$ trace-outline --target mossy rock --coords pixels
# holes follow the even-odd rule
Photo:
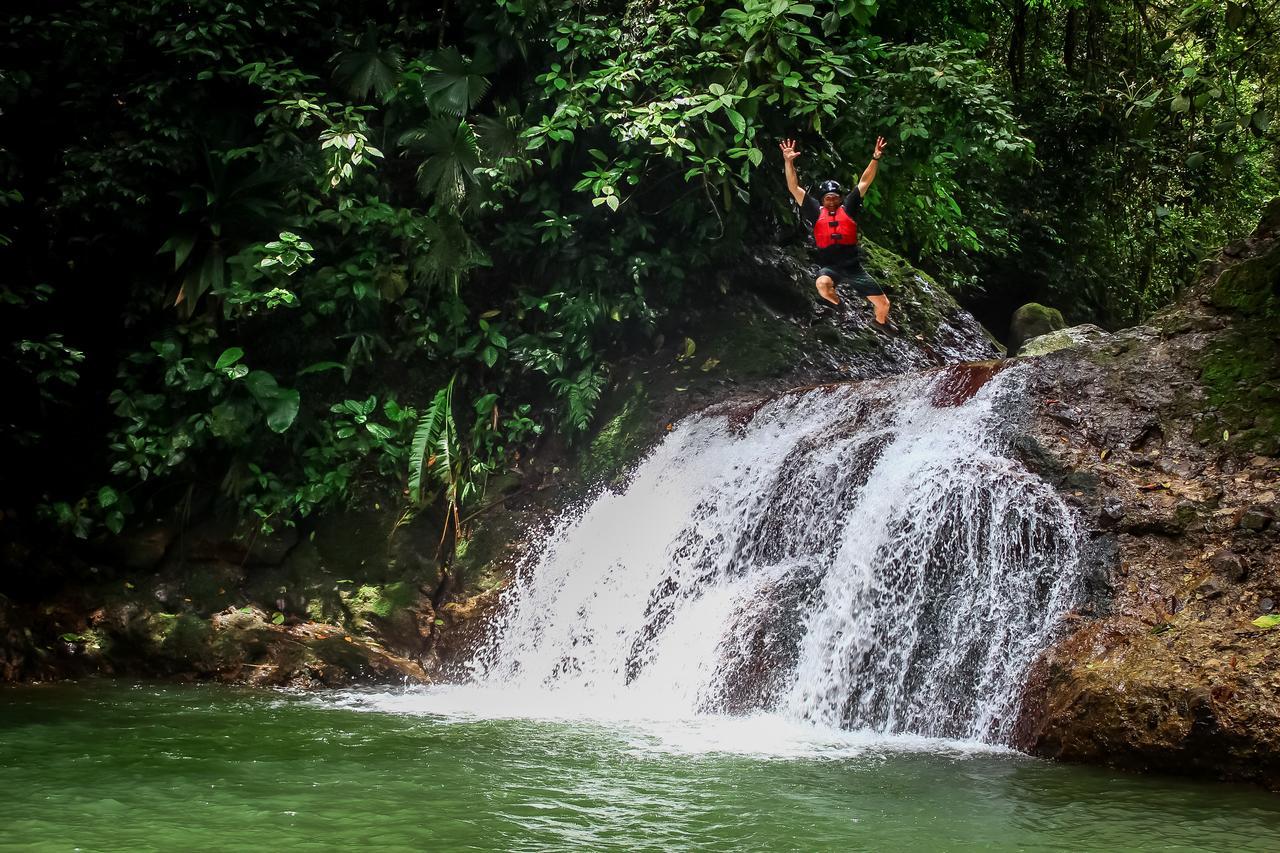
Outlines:
[[[212,629],[207,621],[191,613],[176,614],[158,613],[152,616],[150,621],[153,631],[153,642],[158,654],[178,668],[184,667],[203,668],[211,664],[213,656],[211,645]]]
[[[1280,455],[1280,350],[1275,344],[1280,323],[1256,319],[1238,324],[1232,334],[1220,340],[1207,350],[1202,360],[1200,378],[1205,388],[1209,415],[1196,428],[1195,437],[1203,443],[1226,442],[1229,448],[1244,454]]]
[[[1017,353],[1025,342],[1033,338],[1066,328],[1067,324],[1059,310],[1037,303],[1027,303],[1017,309],[1011,317],[1008,344],[1010,352]]]
[[[1280,317],[1280,242],[1276,242],[1266,254],[1249,259],[1227,269],[1220,274],[1210,294],[1210,299],[1215,307],[1239,312],[1248,316],[1271,318]]]
[[[1106,337],[1107,333],[1098,326],[1090,324],[1081,325],[1062,329],[1034,337],[1023,343],[1016,353],[1019,357],[1040,356],[1061,350],[1073,348]]]
[[[652,443],[652,431],[644,429],[653,419],[649,394],[643,381],[636,380],[616,390],[610,408],[616,412],[599,430],[582,454],[581,463],[582,476],[589,481],[611,481],[634,464]]]
[[[416,600],[418,593],[416,586],[408,581],[400,581],[384,585],[362,585],[347,593],[343,593],[342,596],[348,608],[358,622],[364,622],[373,617],[384,619],[390,618],[395,611],[411,606]]]
[[[929,275],[911,265],[907,260],[869,240],[861,241],[864,268],[878,282],[892,303],[891,314],[902,328],[909,333],[932,337],[944,319],[944,309],[956,307],[950,295]]]

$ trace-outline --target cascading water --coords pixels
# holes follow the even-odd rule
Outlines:
[[[763,710],[825,726],[1001,742],[1008,734],[1025,670],[1075,596],[1079,559],[1071,512],[1050,487],[1009,457],[1001,405],[1021,393],[1016,367],[981,385],[971,367],[959,366],[926,375],[789,393],[754,408],[721,408],[684,420],[644,462],[623,494],[604,492],[581,515],[561,524],[507,592],[502,616],[488,646],[473,661],[476,680],[513,697],[536,696],[579,712],[657,718]]]

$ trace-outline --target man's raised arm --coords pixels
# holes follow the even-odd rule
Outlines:
[[[857,185],[860,196],[865,196],[868,188],[875,178],[877,172],[878,162],[881,157],[886,143],[884,137],[877,137],[877,139],[872,159],[862,174]]]
[[[789,139],[779,143],[784,159],[784,171],[788,189],[797,204],[803,204],[806,192],[799,186],[797,174],[794,165],[794,161],[800,154],[795,148],[794,140]]]

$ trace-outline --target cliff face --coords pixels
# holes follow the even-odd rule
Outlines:
[[[1257,231],[1205,266],[1200,279],[1179,302],[1144,326],[1117,333],[1062,336],[1068,347],[1033,359],[1032,404],[1022,455],[1079,507],[1090,540],[1093,586],[1089,602],[1070,618],[1070,630],[1035,666],[1018,731],[1018,746],[1044,756],[1067,760],[1250,780],[1280,788],[1280,627],[1272,627],[1280,598],[1280,300],[1280,204],[1269,206]]]

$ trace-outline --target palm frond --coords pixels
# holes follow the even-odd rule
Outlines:
[[[478,53],[475,58],[466,58],[454,47],[450,46],[436,51],[431,57],[426,71],[421,78],[422,91],[429,106],[436,112],[462,117],[481,101],[489,90],[489,81],[484,75],[493,71],[493,64],[486,56]]]
[[[417,505],[423,501],[423,491],[424,474],[430,480],[430,471],[437,463],[437,452],[442,436],[447,436],[452,419],[452,394],[455,378],[450,379],[449,383],[438,391],[430,405],[423,413],[416,428],[410,449],[409,488],[411,501]]]
[[[353,47],[336,55],[336,64],[333,74],[335,81],[354,97],[363,100],[372,92],[384,100],[395,90],[403,65],[402,55],[395,47],[381,47],[375,27],[371,23]]]
[[[462,119],[438,118],[430,121],[423,127],[406,132],[401,138],[401,143],[422,149],[426,156],[417,171],[420,188],[425,195],[433,195],[448,206],[459,207],[476,184],[474,173],[480,165],[480,147],[474,131],[469,123]]]

